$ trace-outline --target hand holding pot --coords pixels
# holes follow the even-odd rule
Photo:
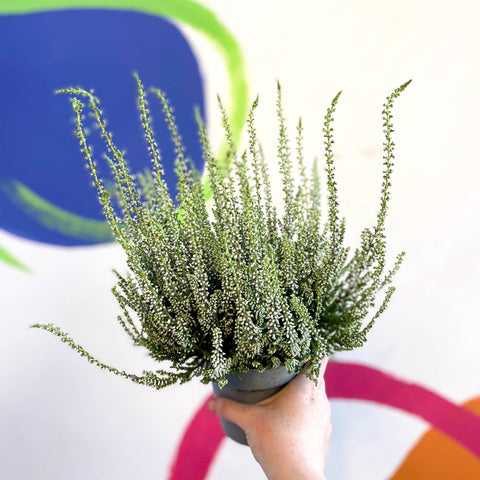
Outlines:
[[[296,479],[303,480],[320,480],[325,478],[323,474],[328,445],[328,440],[331,432],[330,415],[330,407],[326,395],[323,375],[327,364],[327,358],[323,362],[317,386],[303,374],[297,376],[284,388],[272,397],[252,405],[247,405],[222,397],[218,397],[210,401],[209,408],[216,414],[227,420],[236,424],[245,431],[249,445],[255,457],[270,480]]]

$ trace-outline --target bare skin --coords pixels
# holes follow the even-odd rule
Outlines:
[[[238,425],[245,431],[249,445],[255,458],[261,466],[269,480],[325,480],[324,469],[331,429],[330,416],[330,408],[325,391],[324,373],[327,365],[327,358],[322,363],[322,367],[317,386],[303,374],[299,375],[277,394],[265,400],[253,405],[242,404],[229,399],[218,397],[210,401],[208,406],[212,412]]]

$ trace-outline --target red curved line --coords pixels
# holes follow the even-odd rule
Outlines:
[[[437,394],[417,384],[407,382],[373,368],[357,364],[330,361],[325,375],[327,395],[331,398],[355,399],[369,401],[392,407],[414,415],[423,419],[436,429],[444,433],[480,458],[480,417],[468,410],[449,401]]]
[[[200,408],[198,409],[186,430],[179,446],[173,463],[171,469],[169,480],[204,480],[219,448],[221,443],[225,436],[218,417],[208,410],[207,405],[209,399],[213,397],[213,393],[206,400]]]
[[[358,399],[390,406],[421,418],[462,445],[475,455],[480,458],[480,417],[466,409],[451,402],[419,385],[402,380],[374,368],[357,364],[330,361],[325,375],[327,395],[331,399]],[[225,436],[217,417],[207,409],[207,404],[212,394],[196,412],[181,441],[172,466],[169,480],[204,480],[219,448]]]

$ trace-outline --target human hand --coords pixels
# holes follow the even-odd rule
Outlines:
[[[303,374],[298,375],[274,396],[252,405],[247,405],[222,397],[216,397],[209,402],[208,406],[212,412],[236,424],[245,431],[249,445],[255,458],[261,466],[269,480],[324,480],[324,469],[331,429],[329,404],[325,391],[324,374],[328,360],[324,358],[317,386]]]

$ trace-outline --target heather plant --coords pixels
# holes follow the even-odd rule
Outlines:
[[[105,365],[78,345],[70,336],[52,324],[33,325],[53,333],[93,364],[138,383],[160,388],[198,376],[204,382],[226,383],[225,374],[256,368],[262,370],[284,365],[289,372],[299,372],[306,363],[306,374],[313,379],[317,379],[321,360],[332,353],[362,346],[375,321],[385,309],[394,291],[392,280],[402,261],[404,253],[399,254],[391,268],[386,269],[385,220],[389,203],[394,147],[391,109],[394,101],[410,82],[403,84],[387,98],[382,110],[385,141],[380,204],[374,227],[363,229],[359,246],[352,252],[344,244],[345,220],[340,217],[333,154],[332,119],[340,94],[336,95],[326,113],[323,128],[326,169],[327,213],[324,221],[321,215],[320,178],[316,161],[309,174],[304,162],[302,121],[298,122],[293,152],[287,133],[279,85],[277,98],[278,142],[278,162],[283,188],[283,203],[279,209],[273,200],[268,166],[257,137],[254,114],[259,102],[256,98],[245,123],[249,147],[242,153],[237,152],[227,115],[220,99],[219,104],[227,148],[220,161],[212,152],[205,127],[197,111],[198,130],[205,164],[205,176],[196,171],[183,146],[169,102],[162,91],[153,88],[150,93],[161,103],[176,155],[177,196],[173,200],[165,181],[161,155],[153,134],[147,95],[140,80],[136,75],[139,112],[152,167],[137,175],[131,172],[124,154],[112,140],[98,99],[90,92],[77,87],[59,91],[69,95],[75,116],[76,133],[106,218],[116,239],[126,252],[128,274],[115,273],[119,281],[112,290],[122,311],[118,321],[135,344],[145,347],[152,358],[166,367],[136,375]],[[109,187],[100,177],[87,139],[84,112],[89,109],[105,142],[108,162],[114,181]],[[298,179],[294,180],[293,169],[298,169]]]

